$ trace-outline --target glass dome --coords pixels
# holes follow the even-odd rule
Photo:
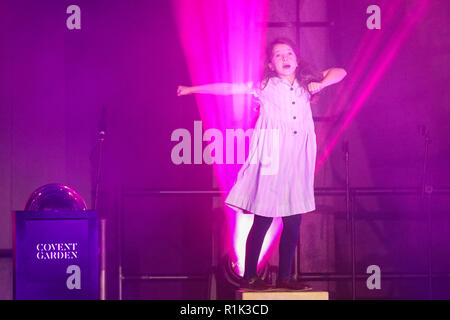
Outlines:
[[[67,186],[60,184],[48,184],[39,188],[32,193],[27,202],[24,211],[82,211],[88,210],[86,204],[82,197],[74,190]]]

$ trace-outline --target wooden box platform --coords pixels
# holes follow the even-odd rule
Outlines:
[[[252,290],[244,289],[236,290],[236,299],[239,300],[328,300],[329,298],[328,292],[324,291],[300,291],[281,289],[273,289],[261,291]]]

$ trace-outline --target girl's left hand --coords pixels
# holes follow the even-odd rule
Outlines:
[[[325,86],[320,82],[310,82],[308,85],[308,90],[309,90],[311,94],[315,94],[322,90]]]

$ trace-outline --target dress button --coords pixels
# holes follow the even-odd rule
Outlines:
[[[296,119],[296,116],[293,116],[293,119]]]
[[[293,106],[295,103],[295,101],[292,101]]]
[[[292,86],[290,89],[292,92],[294,90]]]
[[[297,131],[292,132],[295,134],[297,134]]]

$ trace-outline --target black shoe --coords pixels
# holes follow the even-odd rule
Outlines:
[[[258,277],[254,277],[248,280],[243,280],[242,286],[240,287],[245,288],[252,290],[267,290],[272,288],[270,285],[260,278]]]
[[[311,291],[312,287],[302,282],[296,280],[291,276],[288,277],[283,279],[281,279],[277,280],[277,288],[289,289],[293,290],[302,291]]]

